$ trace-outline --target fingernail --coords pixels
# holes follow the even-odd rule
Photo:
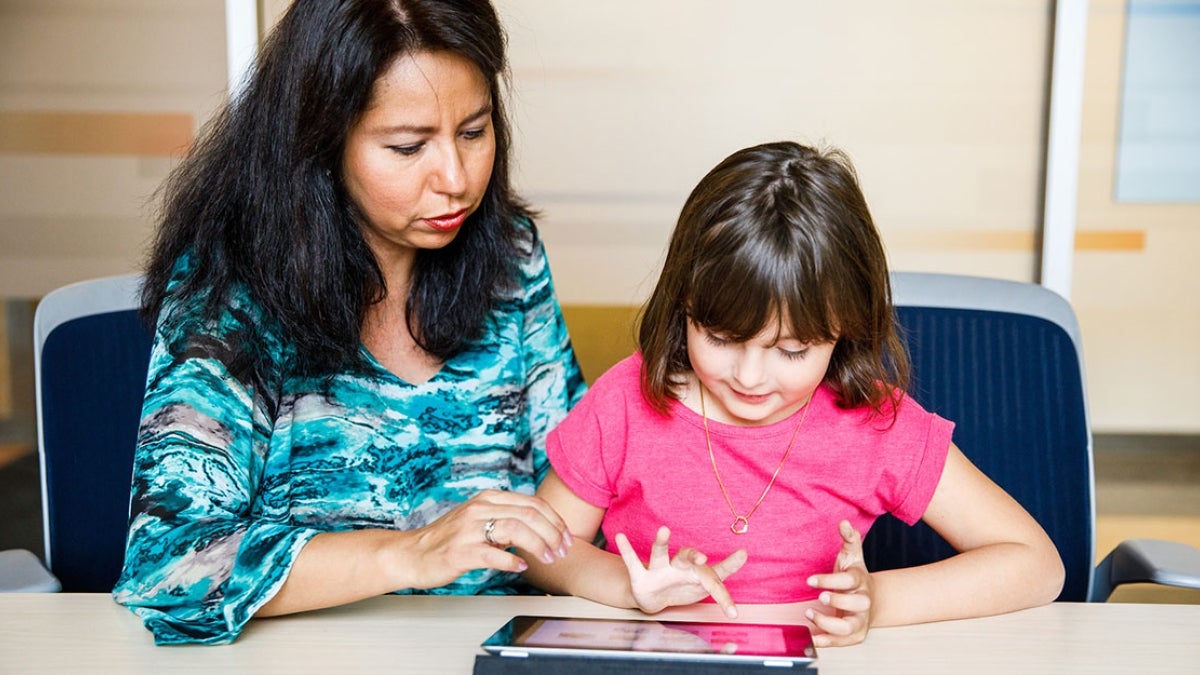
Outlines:
[[[525,572],[528,568],[528,564],[523,560],[519,560],[517,567],[517,572]]]
[[[828,592],[823,592],[819,595],[819,599],[822,604],[828,605],[831,600],[831,594]]]
[[[816,586],[817,585],[817,581],[815,576],[810,576],[807,580],[808,585],[812,586]]]
[[[811,621],[815,619],[815,612],[811,609],[806,609],[804,614],[807,619]]]
[[[553,563],[555,559],[554,554],[548,550],[543,553],[542,558],[544,562],[548,563]]]
[[[735,607],[729,607],[726,611],[727,616],[731,618],[736,618],[738,613]]]
[[[567,555],[566,547],[564,546],[560,546],[557,551],[559,557],[564,559]]]
[[[563,535],[563,541],[564,545],[570,547],[573,543],[573,537],[570,531],[566,530]]]

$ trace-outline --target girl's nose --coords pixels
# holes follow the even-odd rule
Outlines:
[[[733,375],[739,386],[751,391],[765,381],[766,373],[765,355],[762,349],[745,348],[736,362]]]

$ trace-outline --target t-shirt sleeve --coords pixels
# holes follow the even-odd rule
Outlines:
[[[259,369],[247,364],[245,357],[253,316],[231,309],[212,322],[203,322],[196,312],[168,303],[157,325],[132,476],[131,518],[124,569],[113,592],[114,599],[138,614],[159,644],[230,642],[256,612],[279,591],[303,545],[318,531],[256,519],[252,511],[252,498],[258,491],[272,423],[272,397]]]
[[[900,475],[893,504],[890,509],[892,514],[907,524],[912,525],[920,520],[929,504],[939,483],[949,450],[954,424],[947,420],[925,410],[909,397],[905,396],[900,405],[894,431],[900,440],[911,448],[911,453],[897,453],[902,457],[908,457],[907,466],[896,472]]]
[[[524,316],[523,342],[529,417],[534,474],[539,483],[549,467],[546,457],[546,443],[549,432],[564,419],[567,413],[580,399],[586,388],[557,298],[544,248],[539,239],[529,263],[524,269],[523,284],[527,292]]]
[[[628,429],[625,396],[629,390],[628,371],[637,369],[628,358],[599,378],[557,428],[550,433],[547,443],[549,461],[564,484],[583,500],[594,506],[607,509],[616,493],[616,477],[620,475],[625,456]]]

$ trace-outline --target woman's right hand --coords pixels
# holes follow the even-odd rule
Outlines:
[[[506,550],[511,547],[519,548],[548,563],[564,557],[572,542],[572,537],[561,517],[544,501],[537,497],[501,490],[485,490],[428,525],[412,531],[414,554],[407,574],[413,577],[407,587],[432,588],[444,586],[472,569],[488,568],[517,573],[523,572],[528,566],[522,558]]]
[[[736,608],[731,596],[723,582],[727,577],[740,569],[747,559],[746,550],[740,549],[715,565],[707,565],[707,555],[693,548],[686,547],[678,551],[673,559],[669,556],[668,542],[671,531],[664,525],[657,532],[651,551],[648,565],[644,566],[624,534],[619,532],[615,537],[615,542],[628,571],[633,600],[642,611],[652,614],[671,606],[691,604],[711,596],[730,618],[736,617]]]

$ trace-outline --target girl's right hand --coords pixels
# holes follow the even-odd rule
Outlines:
[[[736,551],[716,565],[707,566],[707,555],[692,548],[681,548],[672,560],[669,556],[668,544],[670,532],[665,525],[658,530],[652,547],[648,565],[644,566],[624,534],[619,532],[615,537],[615,542],[628,571],[633,600],[642,611],[652,614],[671,606],[691,604],[711,596],[729,617],[736,617],[736,607],[723,582],[728,576],[739,570],[746,561],[748,555],[744,549]]]
[[[572,537],[561,517],[544,501],[537,497],[500,490],[485,490],[428,525],[412,532],[415,537],[415,555],[409,562],[416,567],[411,571],[416,577],[413,588],[432,588],[444,586],[472,569],[487,568],[517,573],[523,572],[528,566],[523,559],[506,549],[512,547],[519,548],[548,563],[564,557],[572,543]]]

